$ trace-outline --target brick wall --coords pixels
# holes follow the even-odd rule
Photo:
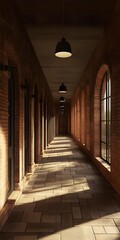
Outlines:
[[[81,105],[82,103],[82,93],[85,89],[85,122],[82,121],[82,129],[86,128],[85,135],[86,146],[84,148],[89,154],[99,168],[102,173],[117,191],[120,195],[120,173],[119,175],[120,169],[120,29],[120,1],[118,1],[115,9],[113,13],[113,17],[107,28],[104,32],[90,60],[80,81],[82,82],[83,88],[81,86],[80,92],[78,98],[80,97]],[[100,83],[102,78],[104,74],[107,69],[109,69],[111,78],[112,92],[112,110],[111,115],[112,113],[111,128],[111,171],[108,171],[106,167],[94,158],[100,155],[100,143],[99,145],[100,139]],[[72,100],[72,106],[74,106],[77,100],[76,97],[77,89]],[[75,138],[75,132],[73,132],[74,127],[72,126],[72,134]],[[81,142],[79,143],[82,147],[83,142],[81,138]],[[73,120],[72,125],[74,125]],[[82,115],[82,108],[81,113]]]
[[[14,88],[14,133],[13,156],[13,186],[12,190],[19,190],[23,188],[26,181],[26,174],[31,173],[34,171],[35,159],[34,160],[35,149],[36,147],[36,162],[39,162],[41,157],[40,120],[40,99],[44,90],[46,101],[50,103],[54,106],[51,93],[46,80],[35,53],[24,26],[22,22],[17,9],[14,4],[13,0],[0,0],[0,63],[6,64],[10,63],[13,74]],[[10,193],[9,189],[8,172],[8,80],[10,75],[10,71],[0,71],[0,211],[7,200]],[[27,173],[25,173],[25,141],[24,136],[25,130],[24,95],[28,88],[28,97],[29,101],[28,114],[28,168]],[[35,85],[38,90],[39,94],[36,94],[36,108],[34,105],[34,98],[32,97],[35,93]],[[37,118],[36,123],[36,135],[34,132],[34,113],[35,109]],[[49,112],[48,115],[51,126],[53,130],[53,124],[54,126],[53,117]],[[34,146],[34,139],[35,135],[36,137],[37,146]],[[53,131],[52,136],[46,137],[51,140],[54,135]],[[43,138],[46,136],[42,136]]]

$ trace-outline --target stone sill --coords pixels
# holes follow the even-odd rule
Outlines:
[[[95,157],[96,160],[99,161],[100,164],[104,167],[110,172],[111,172],[111,166],[101,158],[99,157]]]
[[[12,211],[16,203],[19,199],[21,195],[22,192],[20,191],[13,191],[9,197],[5,205],[1,211],[0,214],[0,232],[6,222]]]

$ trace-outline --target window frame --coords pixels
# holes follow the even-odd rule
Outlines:
[[[110,72],[107,70],[104,75],[102,81],[100,91],[100,157],[106,162],[110,165],[111,161],[111,143],[110,139],[111,125],[111,83]],[[105,119],[106,120],[102,119],[102,104],[105,100],[106,102],[106,114]],[[103,140],[102,127],[102,123],[105,122],[106,126],[105,133],[106,131],[105,140],[104,142]],[[106,144],[105,145],[106,158],[103,157],[102,150],[102,144]],[[102,97],[104,82],[105,80],[105,85],[106,97]]]

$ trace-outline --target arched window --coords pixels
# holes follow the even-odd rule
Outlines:
[[[111,82],[110,75],[109,71],[106,71],[103,78],[101,86],[100,97],[100,154],[101,158],[108,162],[109,163],[111,162],[110,145],[111,145],[110,142],[111,124]]]

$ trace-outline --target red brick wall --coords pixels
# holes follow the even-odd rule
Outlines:
[[[85,107],[86,105],[85,110],[85,121],[86,119],[85,124],[86,133],[85,136],[85,143],[88,150],[90,150],[91,133],[90,130],[90,100],[91,102],[90,95],[90,87],[86,82],[85,97],[86,95],[85,102]]]
[[[0,205],[0,209],[1,209],[6,199],[6,195],[7,195],[6,191],[8,191],[8,160],[7,162],[8,156],[7,146],[8,144],[8,136],[7,132],[8,126],[8,93],[7,95],[8,89],[8,80],[7,82],[8,77],[7,74],[1,73],[0,74],[1,83],[0,86],[0,146],[1,144],[0,153],[0,187],[0,194],[1,198]]]
[[[85,130],[86,132],[85,125],[86,120],[85,117],[85,93],[84,89],[82,89],[81,104],[81,140],[82,144],[85,144]]]
[[[99,168],[102,173],[108,180],[116,190],[116,191],[120,193],[120,173],[119,175],[120,169],[120,1],[118,1],[111,20],[108,27],[104,32],[90,60],[80,81],[84,87],[80,89],[80,100],[82,105],[82,94],[83,88],[85,91],[85,122],[82,121],[81,127],[86,129],[85,133],[86,149],[89,154]],[[111,78],[112,92],[112,107],[111,134],[111,170],[110,172],[101,164],[94,158],[99,155],[100,153],[100,144],[99,146],[100,138],[100,103],[99,99],[100,95],[100,83],[106,69],[109,69]],[[72,101],[72,107],[76,102],[76,98],[77,90],[74,95]],[[75,138],[75,133],[72,126],[72,134]],[[80,144],[83,144],[82,138]]]
[[[0,0],[0,63],[7,64],[10,62],[13,71],[13,75],[15,86],[15,100],[14,98],[15,106],[14,131],[14,153],[13,151],[14,159],[14,190],[22,189],[25,183],[26,179],[24,165],[25,167],[24,150],[24,106],[24,95],[26,90],[25,86],[26,82],[28,86],[29,104],[29,115],[28,120],[29,132],[28,155],[29,159],[29,163],[28,172],[34,171],[35,160],[34,157],[34,139],[35,135],[34,130],[34,113],[35,109],[37,118],[36,123],[36,161],[39,162],[41,157],[40,124],[40,101],[41,93],[44,91],[46,98],[46,100],[54,106],[51,93],[44,75],[40,66],[37,58],[24,26],[21,20],[17,9],[14,4],[13,0]],[[9,194],[8,191],[8,84],[9,72],[0,71],[0,211],[7,200]],[[34,107],[34,98],[33,98],[35,86],[37,87],[39,94],[36,94],[36,110]],[[52,130],[54,122],[53,119],[54,115],[49,114],[49,120]],[[48,132],[48,139],[51,140],[54,136],[54,131],[50,137],[50,132]]]

